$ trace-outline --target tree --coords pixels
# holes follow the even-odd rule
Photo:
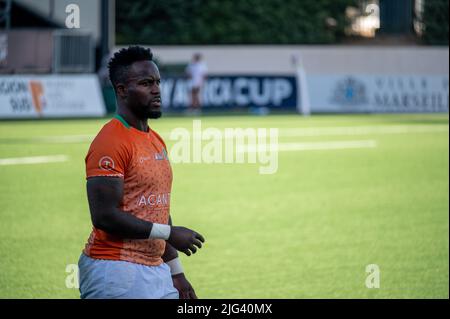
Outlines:
[[[116,5],[117,29],[117,43],[122,44],[136,43],[145,44],[296,44],[334,43],[339,41],[344,35],[344,30],[348,22],[345,16],[345,9],[351,5],[356,6],[357,0],[241,0],[138,0],[132,1],[118,0]],[[327,18],[332,18],[337,22],[336,26],[330,27],[326,22]]]

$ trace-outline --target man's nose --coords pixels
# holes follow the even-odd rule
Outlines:
[[[153,95],[160,94],[160,86],[158,85],[154,85],[152,88],[151,92]]]

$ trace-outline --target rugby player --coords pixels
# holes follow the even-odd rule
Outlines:
[[[100,131],[93,141],[85,158],[87,185],[87,194],[93,229],[79,260],[80,292],[82,298],[193,299],[197,298],[194,289],[186,278],[179,260],[177,250],[189,256],[201,248],[204,239],[202,235],[188,228],[172,225],[170,213],[170,197],[172,182],[172,173],[166,146],[163,140],[148,124],[148,119],[158,119],[161,115],[160,74],[150,50],[136,45],[116,52],[109,62],[109,76],[115,90],[117,102],[117,114]]]

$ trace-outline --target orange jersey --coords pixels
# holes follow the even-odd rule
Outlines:
[[[121,116],[117,115],[104,126],[93,141],[85,159],[86,165],[86,178],[98,176],[109,176],[124,179],[124,195],[119,209],[138,218],[154,223],[169,224],[170,196],[172,181],[172,172],[165,144],[161,137],[155,131],[143,132],[128,125]],[[160,265],[163,261],[161,257],[165,249],[165,241],[158,239],[128,240],[114,236],[94,227],[83,252],[91,258],[127,261],[152,266]]]

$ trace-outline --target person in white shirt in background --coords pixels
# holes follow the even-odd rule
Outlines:
[[[204,84],[207,77],[207,67],[206,63],[202,59],[202,55],[199,53],[195,53],[192,60],[186,68],[186,74],[189,79],[189,86],[191,93],[191,105],[188,110],[188,114],[198,115],[201,114],[201,100],[200,98],[201,94],[201,90]]]

